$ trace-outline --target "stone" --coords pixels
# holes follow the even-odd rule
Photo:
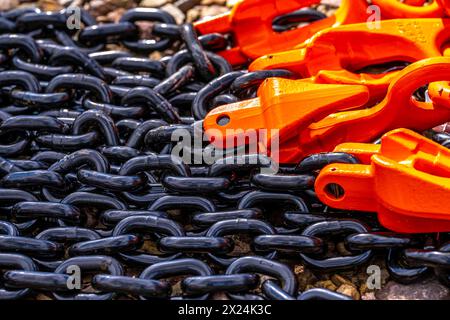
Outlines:
[[[351,297],[355,300],[360,300],[361,298],[360,294],[355,286],[354,286],[350,284],[343,284],[335,291]]]
[[[45,294],[41,293],[37,294],[37,295],[35,299],[38,300],[49,300],[49,301],[53,300],[52,298]]]
[[[352,285],[352,282],[346,278],[340,275],[336,274],[335,274],[331,276],[331,281],[337,286],[341,286],[343,284],[348,284]]]
[[[56,0],[39,0],[38,3],[38,7],[42,9],[44,11],[57,11],[62,9],[64,7]],[[2,6],[0,3],[0,7]],[[9,0],[5,1],[8,2]]]
[[[216,5],[212,5],[210,6],[202,6],[201,13],[201,18],[210,17],[218,15],[226,12],[230,10],[229,9],[223,6]]]
[[[148,39],[153,37],[152,34],[152,28],[154,24],[154,22],[148,21],[137,21],[134,23],[138,26],[139,30],[140,38],[143,39]]]
[[[235,245],[234,246],[234,252],[239,255],[242,256],[247,254],[252,251],[251,250],[251,240],[248,235],[242,234],[237,234],[232,236],[232,239]]]
[[[306,268],[302,265],[295,265],[294,268],[294,274],[296,275],[298,283],[298,288],[302,291],[303,291],[310,285],[318,281],[317,277],[307,268]]]
[[[382,300],[446,300],[450,298],[450,294],[449,289],[440,283],[435,279],[426,279],[419,282],[411,284],[406,285],[397,283],[393,281],[389,281],[383,288],[375,293],[376,298]]]
[[[306,268],[302,265],[295,265],[294,270],[294,274],[298,275],[304,273],[305,269]]]
[[[382,268],[381,271],[381,285],[385,285],[388,281],[390,277],[388,270],[386,268]]]
[[[339,254],[343,256],[349,256],[353,254],[346,249],[344,242],[340,242],[336,244],[336,249]]]
[[[226,0],[201,0],[201,5],[215,5],[213,4],[218,5],[225,6],[226,4]]]
[[[227,0],[226,2],[226,6],[231,7],[232,7],[240,1],[241,0]]]
[[[115,43],[108,43],[107,45],[106,43],[105,50],[123,50],[123,46],[119,44]]]
[[[5,10],[9,10],[14,8],[18,6],[19,6],[19,0],[4,0],[0,1],[0,9],[1,11]]]
[[[309,289],[314,289],[315,287],[313,285],[309,284],[305,287],[305,290],[303,291],[311,290]]]
[[[181,285],[181,281],[178,282],[172,286],[172,295],[177,296],[181,296],[183,293]]]
[[[164,5],[161,9],[168,12],[169,13],[174,17],[178,25],[184,23],[186,15],[185,17],[185,15],[179,8],[174,5],[169,3],[169,4]]]
[[[340,6],[341,0],[322,0],[321,3],[327,5],[331,6],[338,7]]]
[[[336,291],[337,287],[331,280],[327,280],[323,281],[319,281],[315,283],[315,287],[322,288],[324,288],[332,291]]]
[[[115,10],[107,14],[107,17],[109,21],[116,23],[119,21],[122,16],[126,11],[126,9],[120,8]]]
[[[155,51],[153,52],[149,55],[149,57],[150,59],[155,60],[160,60],[163,56],[163,54],[159,51]]]
[[[377,299],[374,292],[368,292],[366,293],[361,296],[361,300],[377,300]]]
[[[97,22],[100,23],[108,23],[112,21],[106,16],[100,15],[102,16],[97,16],[96,19]]]
[[[186,14],[186,22],[190,22],[191,23],[198,20],[200,17],[201,12],[200,7],[195,7],[195,8],[188,10]]]
[[[88,8],[90,13],[95,17],[108,15],[111,12],[117,9],[130,9],[136,6],[133,1],[123,0],[92,0],[89,4]]]
[[[170,2],[169,0],[142,0],[139,5],[141,7],[158,8]]]
[[[363,295],[365,295],[367,293],[373,293],[373,290],[369,289],[366,283],[363,283],[359,288],[359,292]]]

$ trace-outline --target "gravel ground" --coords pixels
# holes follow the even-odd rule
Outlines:
[[[358,300],[397,299],[401,300],[418,299],[439,299],[446,300],[450,299],[449,289],[442,285],[435,279],[429,278],[412,285],[403,285],[390,280],[384,264],[384,260],[381,258],[374,263],[381,267],[382,281],[380,290],[373,291],[368,289],[366,283],[368,275],[365,271],[367,266],[361,267],[349,272],[332,274],[327,275],[314,273],[300,265],[292,265],[299,282],[299,287],[301,291],[316,287],[325,288],[349,295]],[[0,0],[0,10],[7,10],[21,6],[37,6],[43,10],[57,10],[70,6],[82,7],[87,10],[101,22],[113,22],[118,21],[123,13],[128,9],[135,7],[152,7],[164,9],[172,14],[176,19],[178,23],[193,22],[202,18],[226,12],[235,1],[231,0],[144,0],[137,1],[129,0],[44,0],[33,1],[13,0]],[[340,0],[321,1],[323,3],[316,8],[328,15],[332,14],[339,5]],[[242,239],[235,239],[237,251],[242,243],[240,251],[245,252],[247,245]],[[164,55],[164,52],[154,52],[149,57],[157,59]],[[152,25],[143,23],[141,27],[144,33]],[[223,295],[215,295],[215,299],[225,299]],[[45,299],[45,297],[38,297],[38,299]],[[109,49],[118,49],[114,47]]]

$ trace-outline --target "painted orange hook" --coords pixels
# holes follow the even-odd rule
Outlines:
[[[321,0],[239,0],[230,12],[200,21],[195,23],[196,30],[201,34],[215,33],[230,34],[234,45],[230,48],[219,53],[232,64],[241,65],[267,54],[290,50],[298,47],[305,41],[320,31],[329,28],[334,28],[343,25],[361,23],[374,19],[421,18],[444,18],[450,10],[444,8],[450,8],[447,4],[449,0],[435,0],[427,6],[424,0],[409,0],[402,2],[395,0],[373,0],[372,4],[378,6],[379,12],[370,7],[366,0],[342,0],[339,8],[332,16],[289,31],[281,32],[274,31],[272,24],[275,18],[284,14],[319,3]]]
[[[410,65],[400,72],[390,86],[384,100],[371,108],[351,110],[365,105],[370,97],[366,86],[351,85],[312,84],[306,81],[274,78],[268,79],[260,86],[257,98],[215,108],[206,117],[203,123],[206,134],[216,146],[236,147],[247,143],[245,134],[252,130],[268,133],[265,146],[280,163],[296,163],[309,154],[332,151],[336,145],[346,142],[369,142],[378,138],[387,131],[402,127],[423,131],[450,120],[450,105],[428,102],[420,102],[412,98],[413,93],[421,87],[429,83],[439,81],[450,81],[450,58],[436,57],[419,61]],[[271,150],[271,145],[274,138],[278,138],[279,146],[278,150]]]
[[[370,29],[366,23],[342,26],[322,31],[306,42],[304,48],[264,56],[254,61],[250,66],[250,71],[272,69],[287,69],[296,73],[299,78],[309,78],[316,83],[363,84],[369,88],[371,95],[371,102],[378,101],[383,98],[389,85],[399,71],[376,74],[359,71],[371,66],[395,62],[413,63],[422,59],[443,55],[450,36],[450,19],[397,19],[397,20],[380,21],[381,29]]]
[[[336,147],[335,152],[345,152],[355,155],[363,164],[331,164],[322,169],[315,183],[315,191],[320,200],[327,205],[334,208],[371,212],[377,211],[380,223],[386,228],[396,232],[411,233],[450,232],[450,204],[447,200],[450,195],[450,150],[410,130],[404,129],[397,129],[382,136],[381,145],[350,143],[343,144]]]
[[[241,65],[267,54],[292,49],[312,36],[319,31],[329,27],[333,27],[341,25],[366,21],[368,17],[366,0],[342,0],[341,6],[332,17],[317,21],[296,29],[283,32],[275,32],[272,25],[275,18],[284,14],[319,3],[321,0],[240,0],[230,12],[195,23],[196,30],[201,34],[215,33],[230,34],[235,45],[231,48],[218,53],[224,57],[233,65]]]

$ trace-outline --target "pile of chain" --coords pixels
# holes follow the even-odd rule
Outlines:
[[[345,154],[312,155],[295,167],[282,166],[276,175],[263,174],[260,169],[272,166],[271,159],[260,155],[231,156],[209,165],[189,165],[171,154],[175,144],[171,138],[175,130],[184,129],[196,136],[201,130],[201,119],[215,106],[253,97],[258,85],[269,76],[290,77],[290,72],[282,70],[256,72],[234,71],[226,60],[213,52],[228,46],[228,38],[218,34],[197,36],[192,24],[176,25],[174,18],[162,10],[137,8],[126,11],[119,23],[99,24],[86,12],[82,11],[83,29],[67,30],[67,11],[44,13],[34,9],[19,9],[0,13],[0,299],[19,299],[43,294],[55,299],[169,298],[174,299],[208,299],[222,292],[230,299],[351,299],[346,295],[322,289],[298,290],[302,275],[294,272],[295,266],[302,265],[318,274],[330,274],[344,270],[363,270],[376,259],[385,258],[390,277],[402,283],[411,283],[433,272],[445,286],[450,284],[448,234],[407,236],[390,233],[382,229],[373,214],[332,211],[322,205],[314,195],[313,186],[317,171],[331,162],[355,162],[354,158]],[[140,39],[136,21],[152,21],[154,39]],[[175,54],[156,61],[145,57],[149,52],[165,50],[175,44],[180,46]],[[71,268],[79,267],[83,277],[83,288],[69,288]],[[107,51],[104,46],[113,43],[121,44],[130,51]],[[205,150],[195,146],[182,150],[194,157]],[[447,144],[450,137],[440,133],[435,138]]]

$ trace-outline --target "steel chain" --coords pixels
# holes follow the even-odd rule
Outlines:
[[[315,272],[327,273],[367,266],[377,257],[386,257],[386,264],[392,278],[403,283],[412,282],[433,271],[441,282],[449,287],[450,249],[448,235],[403,235],[388,233],[372,218],[357,213],[333,211],[323,206],[314,195],[313,186],[317,170],[332,162],[356,163],[356,159],[347,154],[323,154],[310,156],[295,167],[281,167],[278,174],[269,176],[258,170],[271,165],[270,159],[262,157],[254,164],[255,155],[222,159],[210,165],[189,165],[170,154],[175,145],[170,138],[177,128],[194,134],[207,112],[215,106],[255,96],[257,86],[267,77],[292,77],[287,70],[249,72],[233,70],[226,60],[213,52],[228,47],[231,38],[216,34],[197,36],[191,24],[177,25],[171,15],[161,10],[139,8],[126,11],[118,23],[99,24],[82,9],[82,30],[67,30],[68,11],[42,12],[36,9],[19,9],[0,13],[0,142],[0,299],[18,299],[44,292],[56,299],[110,299],[122,296],[137,299],[205,299],[224,291],[229,299],[350,299],[345,295],[318,288],[300,293],[293,265],[303,264]],[[289,14],[277,20],[277,30],[288,30],[294,23],[324,18],[316,11]],[[83,278],[83,288],[73,290],[66,286],[71,277],[66,270],[77,265],[83,273],[94,275],[91,279]],[[141,39],[136,21],[151,21],[153,39]],[[147,58],[146,54],[175,46],[180,50],[157,61]],[[450,135],[436,134],[433,139],[450,147]],[[106,51],[107,44],[121,44],[131,51]],[[185,150],[193,156],[204,149],[196,147]],[[181,281],[181,292],[175,292],[175,281]]]

